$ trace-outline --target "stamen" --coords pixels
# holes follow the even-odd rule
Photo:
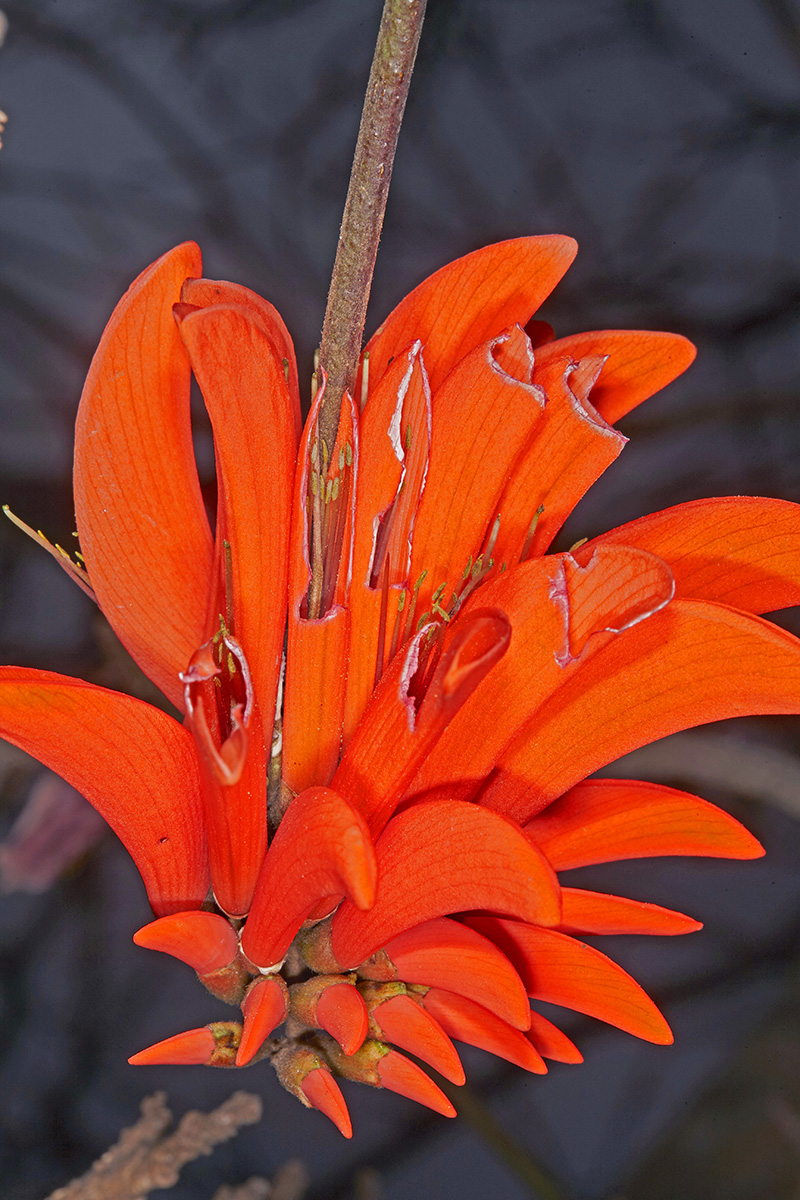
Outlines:
[[[361,387],[360,408],[362,412],[367,402],[368,395],[369,375],[369,362],[370,356],[368,351],[365,351],[362,358],[362,378]]]
[[[227,630],[224,632],[234,632],[233,580],[231,547],[229,541],[223,540],[225,583]]]
[[[58,545],[52,545],[40,530],[34,530],[14,514],[7,505],[3,505],[2,510],[8,519],[51,555],[65,570],[86,595],[97,603],[97,598],[91,585],[88,574],[83,564],[83,558],[78,551],[75,555],[82,561],[76,564],[64,549]]]
[[[382,575],[381,604],[378,633],[378,641],[374,681],[374,687],[377,687],[383,673],[384,663],[384,653],[388,605],[390,569],[390,557],[387,553],[385,558]]]
[[[539,519],[545,510],[544,504],[540,504],[533,517],[525,539],[519,561],[522,562],[526,561],[531,547]]]

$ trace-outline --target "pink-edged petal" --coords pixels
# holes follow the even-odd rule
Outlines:
[[[201,272],[200,251],[188,242],[165,255],[140,275],[114,310],[90,367],[77,416],[75,452],[75,508],[81,548],[97,599],[118,636],[140,666],[179,709],[183,707],[183,688],[177,676],[204,639],[213,569],[213,546],[195,465],[189,414],[190,366],[171,312],[186,277]]]
[[[374,905],[366,911],[357,909],[351,901],[344,901],[332,921],[332,946],[335,957],[344,965],[357,965],[400,933],[434,917],[475,909],[497,911],[554,926],[560,919],[559,886],[546,860],[538,853],[517,826],[484,808],[455,801],[438,801],[412,808],[392,819],[377,842],[378,882]]]
[[[559,282],[575,257],[577,245],[570,237],[548,235],[503,241],[476,251],[445,266],[424,281],[397,306],[368,343],[370,380],[380,381],[392,357],[417,338],[423,342],[432,388],[436,389],[456,363],[478,345],[496,336],[513,324],[524,325]]]
[[[525,830],[558,871],[605,862],[625,859],[669,855],[681,855],[749,859],[760,857],[764,852],[759,842],[732,816],[716,806],[691,794],[658,784],[629,780],[597,779],[581,782],[527,823]]]
[[[672,1044],[673,1038],[669,1026],[656,1006],[631,976],[599,951],[562,933],[519,922],[489,917],[470,917],[470,924],[495,941],[517,968],[531,998],[557,1004],[597,1018],[647,1041],[659,1044]]]
[[[618,896],[571,888],[562,888],[562,919],[558,927],[559,931],[566,933],[612,935],[619,934],[681,935],[702,929],[702,923],[681,913],[653,904],[641,902]]]
[[[249,917],[242,933],[242,948],[250,960],[261,967],[269,967],[281,962],[301,924],[318,901],[328,896],[346,894],[357,912],[372,904],[376,893],[376,859],[368,829],[361,814],[342,797],[328,788],[309,788],[292,801],[278,829],[262,868]]]
[[[666,560],[674,572],[678,597],[718,602],[757,614],[800,604],[800,505],[777,499],[738,496],[691,501],[647,516],[613,530],[588,543],[587,548],[621,543],[651,551]]]
[[[767,622],[724,606],[698,601],[674,600],[667,608],[622,633],[587,659],[542,706],[502,755],[494,775],[481,795],[480,801],[524,823],[579,780],[631,750],[682,729],[735,716],[800,713],[800,640]]]
[[[206,844],[195,751],[190,734],[164,712],[138,700],[54,673],[4,666],[0,670],[0,735],[42,761],[80,791],[106,820],[129,851],[143,879],[153,909],[160,915],[199,907],[206,898],[209,882]]]

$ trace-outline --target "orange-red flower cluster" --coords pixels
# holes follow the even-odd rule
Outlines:
[[[696,920],[652,904],[561,885],[557,873],[587,864],[670,853],[755,858],[762,848],[734,819],[697,797],[650,783],[586,778],[621,754],[674,731],[732,715],[800,712],[800,641],[755,616],[800,601],[800,505],[743,497],[698,501],[651,515],[560,554],[548,550],[570,511],[626,444],[616,421],[683,371],[695,355],[686,339],[666,333],[604,331],[559,338],[532,316],[571,263],[575,243],[555,236],[513,240],[476,252],[440,270],[404,299],[369,342],[354,398],[345,396],[335,445],[318,437],[323,378],[303,429],[293,343],[273,306],[241,286],[203,279],[198,247],[181,245],[142,274],[117,307],[101,340],[81,401],[76,431],[75,500],[83,563],[69,570],[91,592],[130,653],[184,719],[135,699],[50,672],[0,668],[0,735],[36,755],[82,791],[116,830],[137,863],[157,917],[134,940],[188,962],[215,996],[241,1007],[243,1018],[176,1035],[130,1060],[238,1065],[269,1056],[285,1086],[350,1136],[350,1117],[335,1076],[392,1089],[450,1116],[455,1110],[417,1058],[457,1084],[465,1077],[452,1039],[478,1046],[540,1074],[548,1059],[580,1062],[579,1050],[529,1002],[541,1000],[589,1014],[655,1043],[671,1041],[668,1023],[633,979],[580,936],[609,933],[679,934],[700,928]],[[191,373],[200,385],[214,432],[219,497],[212,529],[198,484],[189,417]]]

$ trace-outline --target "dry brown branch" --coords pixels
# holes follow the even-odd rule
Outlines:
[[[174,1132],[168,1133],[173,1119],[164,1093],[157,1093],[141,1102],[141,1116],[135,1125],[123,1131],[118,1141],[84,1175],[52,1193],[48,1200],[143,1200],[155,1189],[172,1187],[177,1181],[182,1167],[200,1156],[211,1154],[215,1146],[234,1137],[242,1126],[253,1124],[260,1119],[262,1110],[261,1100],[253,1094],[238,1091],[216,1109],[207,1114],[192,1110],[182,1118]],[[235,1188],[231,1194],[239,1200],[277,1197],[276,1191],[251,1190],[259,1181],[252,1180],[243,1187],[251,1189],[248,1193]],[[296,1200],[300,1193],[287,1193]]]

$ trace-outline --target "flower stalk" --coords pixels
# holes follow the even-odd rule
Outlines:
[[[362,116],[325,313],[318,363],[327,374],[327,386],[318,422],[321,441],[332,448],[337,434],[340,407],[344,391],[353,389],[360,354],[370,289],[390,184],[395,153],[418,46],[427,0],[385,0]]]

